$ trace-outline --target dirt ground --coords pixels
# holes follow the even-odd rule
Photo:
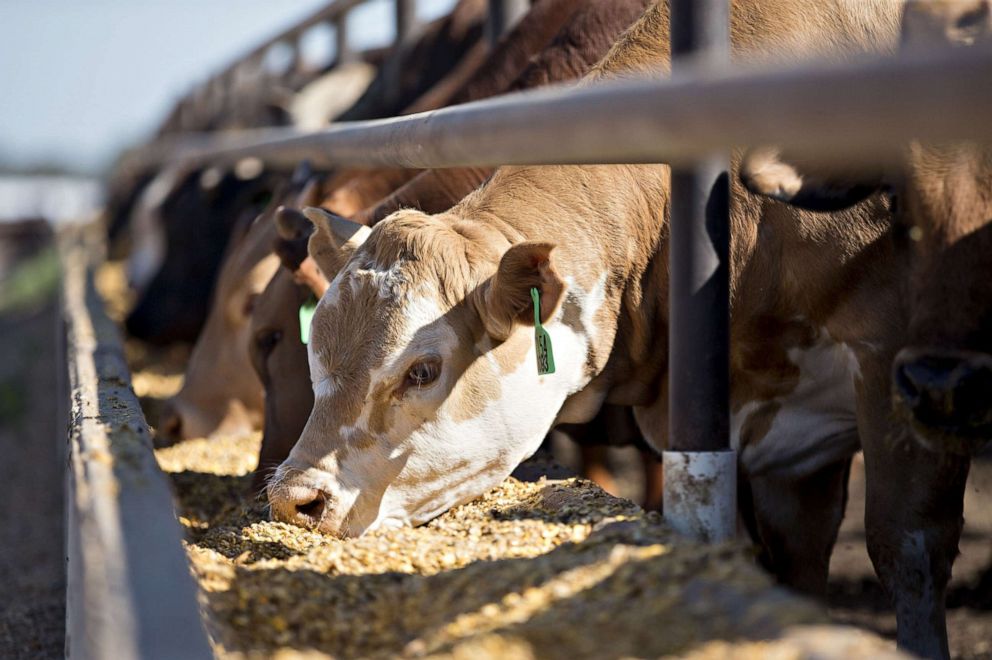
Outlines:
[[[955,563],[948,598],[948,624],[951,653],[954,658],[992,658],[992,460],[984,459],[973,462],[966,493],[965,508],[965,528],[959,547],[961,553]],[[832,559],[829,601],[831,618],[838,622],[854,624],[890,638],[895,636],[895,618],[885,593],[875,577],[865,546],[864,517],[864,480],[863,463],[858,459],[852,470],[848,509]]]
[[[948,627],[952,657],[963,659],[992,658],[992,456],[973,462],[966,493],[965,510],[965,530],[959,545],[961,554],[955,562],[948,600]],[[831,619],[836,622],[856,625],[891,639],[895,638],[895,617],[886,595],[876,577],[866,550],[864,523],[865,490],[863,462],[859,454],[852,468],[847,511],[832,558],[828,602]],[[639,454],[632,448],[609,450],[610,463],[618,475],[617,495],[637,500],[643,487]],[[578,467],[576,452],[562,445],[555,445],[559,456],[572,470]]]
[[[30,282],[39,283],[38,270],[50,271],[51,254],[36,236],[12,236],[9,227],[0,227],[0,241],[4,248],[0,257],[0,482],[4,487],[4,502],[0,509],[0,658],[58,658],[64,655],[63,459],[64,429],[59,428],[57,405],[61,395],[57,380],[57,301],[52,286],[22,288],[15,283],[28,268]]]

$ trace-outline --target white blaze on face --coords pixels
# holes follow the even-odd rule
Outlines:
[[[162,266],[166,255],[166,237],[161,218],[161,206],[180,181],[180,177],[186,173],[179,168],[167,168],[152,179],[141,194],[133,212],[131,236],[132,247],[127,264],[127,274],[129,286],[135,290],[140,291],[146,287]]]
[[[471,500],[500,483],[521,462],[538,448],[567,397],[581,389],[587,380],[585,364],[594,315],[602,301],[602,293],[576,291],[568,304],[591,299],[596,309],[583,307],[569,312],[583,319],[585,333],[561,322],[564,306],[545,326],[552,338],[557,369],[555,374],[538,376],[533,327],[518,325],[508,340],[497,344],[482,332],[477,314],[466,307],[444,308],[430,282],[400,288],[401,271],[360,271],[351,266],[349,274],[334,278],[314,317],[314,339],[308,349],[316,402],[308,426],[278,476],[327,492],[335,510],[323,516],[319,527],[326,532],[353,536],[378,527],[422,524],[457,504]],[[348,354],[355,365],[362,362],[360,352],[382,354],[366,368],[369,378],[358,391],[350,388],[359,378],[337,371],[335,354]],[[364,328],[345,328],[340,325],[341,306],[371,298],[376,308],[359,315],[371,325]],[[426,360],[439,360],[442,368],[436,380],[422,387],[404,386],[412,367]],[[319,337],[330,338],[333,345],[318,345]],[[388,319],[389,329],[371,327]]]

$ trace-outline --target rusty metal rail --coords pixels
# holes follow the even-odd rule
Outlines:
[[[152,144],[131,155],[147,165],[178,160],[216,162],[255,157],[288,167],[306,158],[320,166],[353,165],[423,168],[519,164],[664,162],[690,164],[700,157],[729,148],[773,144],[826,161],[878,166],[895,160],[907,139],[944,140],[971,139],[992,143],[992,85],[976,85],[975,80],[992,80],[992,48],[975,48],[839,64],[815,63],[798,67],[749,70],[687,66],[670,79],[612,82],[590,86],[545,88],[403,117],[337,124],[313,133],[287,129],[263,129],[224,135],[191,135]]]
[[[66,477],[67,553],[66,656],[73,658],[111,658],[121,660],[144,658],[180,658],[192,660],[213,657],[199,614],[196,590],[180,539],[182,535],[174,513],[169,487],[153,456],[150,433],[132,387],[117,328],[105,314],[93,284],[93,268],[101,252],[92,227],[65,235],[60,245],[63,267],[63,314],[65,326],[69,392],[68,429],[69,452]]]

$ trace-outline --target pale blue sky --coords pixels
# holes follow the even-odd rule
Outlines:
[[[149,133],[177,99],[197,82],[261,40],[325,4],[325,0],[69,0],[0,0],[0,162],[22,165],[59,161],[71,167],[91,169],[104,166],[120,147]],[[389,43],[393,34],[391,0],[373,0],[354,11],[349,21],[353,43],[358,47]],[[446,11],[455,0],[420,0],[417,13],[426,20]]]

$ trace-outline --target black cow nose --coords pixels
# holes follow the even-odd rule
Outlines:
[[[931,354],[923,354],[906,361],[897,361],[894,372],[896,393],[919,424],[947,431],[969,432],[985,428],[992,424],[992,368],[984,361],[980,364],[966,358]]]

